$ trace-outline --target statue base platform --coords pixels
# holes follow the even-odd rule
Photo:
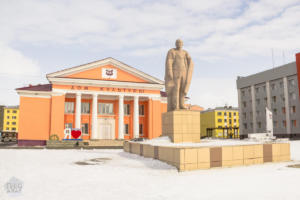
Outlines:
[[[201,138],[200,130],[201,126],[200,125],[200,112],[198,111],[184,110],[177,110],[168,112],[162,114],[162,135],[165,136],[169,136],[171,140],[173,143],[192,142],[200,142],[200,136]]]

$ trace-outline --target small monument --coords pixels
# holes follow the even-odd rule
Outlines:
[[[167,54],[165,70],[165,85],[167,96],[167,103],[168,105],[167,112],[162,114],[162,131],[163,135],[169,136],[173,142],[200,142],[200,112],[196,111],[187,110],[185,106],[185,98],[187,94],[191,81],[194,65],[190,56],[187,51],[182,49],[183,45],[182,40],[178,39],[175,44],[176,44],[176,48],[170,49]]]

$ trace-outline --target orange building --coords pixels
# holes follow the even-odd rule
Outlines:
[[[65,128],[80,128],[82,132],[81,139],[129,139],[142,137],[151,139],[161,135],[161,114],[167,110],[166,99],[161,91],[164,87],[164,82],[112,58],[108,58],[101,60],[52,73],[46,76],[50,84],[32,86],[15,89],[20,96],[20,105],[18,145],[45,145],[51,134],[58,135],[60,140],[64,138],[64,132]]]

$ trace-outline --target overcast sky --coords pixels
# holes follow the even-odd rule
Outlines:
[[[165,59],[168,49],[173,48],[176,39],[181,38],[184,42],[184,47],[190,54],[195,64],[195,68],[190,90],[191,103],[210,108],[227,104],[237,106],[236,76],[246,76],[261,71],[272,68],[272,50],[273,48],[275,67],[295,60],[295,53],[300,52],[300,0],[169,0],[134,0],[109,0],[105,1],[97,0],[53,0],[47,1],[39,0],[0,0],[0,104],[10,105],[19,104],[19,98],[14,89],[30,84],[47,83],[45,74],[70,67],[109,57],[115,58],[131,66],[163,80]]]

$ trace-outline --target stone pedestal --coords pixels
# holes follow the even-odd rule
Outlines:
[[[200,142],[200,136],[201,138],[200,129],[200,112],[198,111],[182,110],[174,110],[176,111],[167,112],[162,114],[162,135],[167,136],[169,136],[174,143],[187,142]]]

